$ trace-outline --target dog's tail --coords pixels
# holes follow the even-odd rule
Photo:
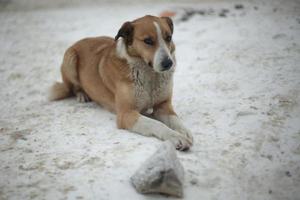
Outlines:
[[[63,99],[74,95],[74,89],[79,88],[81,88],[80,87],[77,70],[78,57],[76,51],[76,50],[71,47],[65,52],[62,65],[61,66],[61,73],[63,82],[55,82],[53,86],[50,89],[48,99],[51,101]]]
[[[51,101],[53,101],[63,99],[71,96],[72,94],[70,88],[64,83],[59,82],[55,82],[51,87],[49,93],[48,99]]]

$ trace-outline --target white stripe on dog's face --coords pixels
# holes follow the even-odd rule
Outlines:
[[[159,46],[158,47],[155,53],[153,61],[153,67],[155,71],[160,72],[164,71],[163,66],[162,68],[162,63],[163,59],[169,58],[173,63],[174,66],[174,60],[172,55],[171,57],[170,51],[167,46],[163,38],[161,30],[157,22],[154,22],[155,28],[156,28],[157,36],[157,41]],[[172,65],[171,69],[173,67]]]

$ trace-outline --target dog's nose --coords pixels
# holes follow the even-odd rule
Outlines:
[[[162,62],[161,64],[163,72],[164,71],[170,69],[173,64],[173,61],[169,58],[165,58]]]

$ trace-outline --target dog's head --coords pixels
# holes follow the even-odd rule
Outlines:
[[[141,18],[135,20],[131,22],[126,22],[123,24],[115,38],[116,42],[118,40],[117,48],[119,48],[119,54],[123,54],[120,56],[127,59],[134,58],[140,58],[157,72],[161,72],[169,70],[175,66],[175,58],[174,54],[175,50],[175,46],[172,39],[173,29],[173,23],[171,19],[167,17],[157,17],[148,15]]]

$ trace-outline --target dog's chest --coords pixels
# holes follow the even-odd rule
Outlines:
[[[167,99],[171,93],[172,89],[172,76],[173,72],[158,73],[153,71],[150,67],[146,66],[140,66],[132,68],[131,75],[134,82],[134,87],[135,99],[136,107],[140,110],[144,110],[150,108],[159,103]]]

